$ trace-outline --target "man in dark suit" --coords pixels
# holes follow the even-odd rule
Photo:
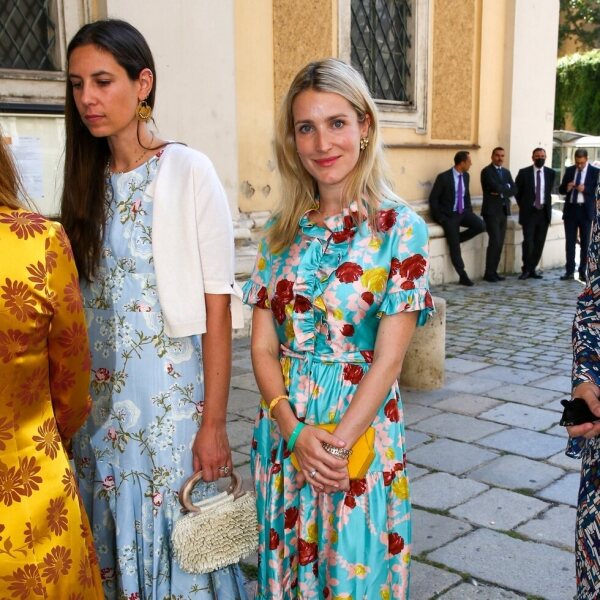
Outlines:
[[[454,158],[454,167],[439,174],[436,178],[429,197],[430,212],[433,219],[443,227],[448,244],[452,263],[459,276],[459,283],[471,287],[473,283],[466,273],[460,250],[460,244],[485,231],[485,225],[481,218],[473,213],[469,190],[469,176],[468,171],[471,165],[470,153],[466,151],[458,151]],[[466,227],[464,231],[460,231],[460,227]]]
[[[516,187],[511,174],[509,170],[503,167],[505,152],[503,148],[497,147],[492,150],[491,163],[482,170],[480,176],[483,195],[483,201],[481,214],[484,220],[489,239],[486,255],[486,264],[483,280],[493,283],[499,281],[503,281],[505,277],[500,276],[497,271],[505,238],[507,218],[511,213],[510,204],[510,197],[515,195]]]
[[[591,226],[596,213],[595,196],[595,190],[598,182],[599,170],[588,163],[588,154],[586,149],[577,149],[575,153],[575,164],[566,169],[558,193],[566,194],[565,202],[563,208],[563,218],[565,233],[566,265],[564,275],[559,278],[563,280],[569,280],[574,278],[575,264],[575,250],[577,234],[579,232],[580,253],[579,270],[579,278],[585,281],[588,248],[590,239]]]
[[[520,170],[515,181],[517,188],[516,198],[519,208],[519,223],[522,227],[523,233],[522,255],[523,267],[519,279],[524,280],[528,278],[541,279],[542,275],[536,272],[536,268],[542,256],[545,241],[552,214],[551,199],[551,192],[554,181],[555,173],[552,169],[545,167],[546,153],[543,148],[535,148],[532,155],[533,165]]]

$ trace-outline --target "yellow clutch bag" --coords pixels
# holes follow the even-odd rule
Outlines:
[[[358,439],[352,448],[352,452],[348,458],[348,467],[349,477],[351,480],[364,478],[375,456],[374,446],[375,434],[375,428],[369,427]],[[326,430],[332,434],[336,428],[338,424],[320,424],[313,426]],[[299,471],[300,467],[295,455],[292,451],[290,458],[293,466]]]

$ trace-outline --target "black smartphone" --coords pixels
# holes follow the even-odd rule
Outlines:
[[[586,402],[583,398],[577,397],[573,399],[566,399],[560,401],[564,409],[559,425],[567,427],[570,426],[579,425],[590,422],[600,420],[600,417],[598,417],[591,412]]]

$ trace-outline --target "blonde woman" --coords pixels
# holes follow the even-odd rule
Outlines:
[[[396,379],[415,326],[424,322],[433,305],[428,290],[427,229],[423,221],[392,193],[383,176],[381,145],[376,107],[360,74],[339,60],[329,59],[307,65],[295,78],[285,99],[277,129],[277,156],[282,182],[281,203],[269,224],[251,279],[245,286],[245,301],[253,306],[252,360],[262,400],[256,424],[252,453],[260,526],[258,598],[407,598],[410,555],[410,501],[405,466],[404,429],[400,393]],[[350,480],[348,459],[355,443],[370,426],[375,429],[375,456],[365,476]],[[315,426],[333,423],[333,433]],[[298,471],[291,462],[292,450]]]

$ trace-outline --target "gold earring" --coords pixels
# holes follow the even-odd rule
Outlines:
[[[368,146],[369,142],[369,138],[368,137],[364,137],[360,139],[360,151],[364,151]]]
[[[136,111],[137,118],[143,121],[147,121],[151,118],[152,114],[152,107],[147,103],[146,99],[139,101]]]

